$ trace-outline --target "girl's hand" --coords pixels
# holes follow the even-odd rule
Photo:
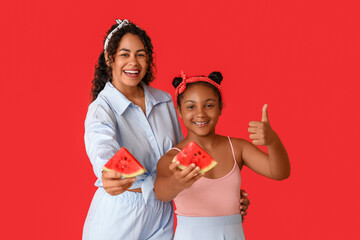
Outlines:
[[[205,174],[199,174],[199,170],[201,169],[194,164],[193,163],[186,168],[182,170],[178,167],[181,163],[178,161],[174,161],[176,162],[171,163],[169,167],[170,171],[172,172],[174,177],[176,180],[184,189],[189,187],[195,182],[203,176]]]
[[[245,218],[246,214],[247,216],[247,211],[248,207],[250,204],[250,202],[248,198],[247,199],[248,195],[245,190],[241,189],[240,196],[241,194],[240,205],[240,213],[242,216],[242,222],[244,222]]]
[[[122,179],[122,177],[120,173],[113,171],[103,171],[102,173],[102,177],[103,187],[107,193],[108,193],[113,196],[118,195],[128,190],[132,185],[135,181],[136,179],[135,177]]]
[[[256,145],[271,145],[277,137],[276,133],[273,131],[269,123],[268,118],[267,109],[267,105],[266,103],[263,107],[262,112],[262,120],[260,121],[251,121],[249,124],[250,128],[249,126],[248,130],[250,134],[249,138],[253,140],[252,143]]]

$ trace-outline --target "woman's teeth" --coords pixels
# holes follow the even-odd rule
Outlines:
[[[140,71],[136,71],[126,70],[123,72],[133,74],[138,74],[139,72]]]

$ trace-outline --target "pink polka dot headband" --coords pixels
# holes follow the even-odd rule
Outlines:
[[[205,82],[209,83],[214,86],[219,90],[220,95],[222,95],[221,88],[219,84],[215,82],[211,79],[207,77],[200,77],[202,76],[196,77],[188,77],[182,70],[180,74],[182,79],[182,82],[176,87],[175,92],[175,100],[176,104],[177,102],[178,95],[182,94],[186,89],[186,85],[189,83],[201,82]]]

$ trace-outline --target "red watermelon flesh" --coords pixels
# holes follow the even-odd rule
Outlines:
[[[212,169],[217,163],[210,155],[197,144],[193,141],[191,141],[174,157],[173,161],[179,161],[180,163],[179,168],[184,169],[190,165],[192,163],[193,163],[200,168],[199,174],[200,173],[206,172]]]
[[[103,166],[103,170],[108,171],[114,171],[118,172],[122,174],[122,177],[127,178],[134,177],[140,175],[146,171],[145,169],[128,150],[124,147],[123,147]]]

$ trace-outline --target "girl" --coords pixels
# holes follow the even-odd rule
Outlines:
[[[163,202],[156,199],[153,190],[157,160],[172,147],[183,139],[176,113],[170,94],[148,86],[153,79],[153,48],[151,41],[146,32],[127,20],[117,20],[116,24],[111,27],[104,42],[104,50],[100,55],[95,71],[92,89],[92,102],[89,107],[85,122],[85,144],[87,153],[93,166],[94,172],[98,179],[95,184],[98,188],[93,198],[83,229],[83,239],[100,239],[104,240],[129,239],[173,239],[173,208],[171,202]],[[135,178],[122,179],[121,175],[113,172],[102,172],[102,166],[122,147],[126,147],[145,168],[147,172]],[[243,203],[248,204],[246,197]],[[246,211],[247,206],[242,206]]]
[[[288,178],[290,173],[290,166],[287,153],[278,136],[270,127],[267,115],[267,105],[264,104],[262,120],[250,122],[249,133],[253,143],[242,139],[226,137],[216,134],[215,128],[223,107],[220,86],[222,79],[221,73],[213,72],[207,77],[188,77],[182,73],[180,78],[175,78],[173,84],[176,89],[175,94],[177,101],[177,111],[188,131],[187,137],[169,151],[159,160],[157,168],[157,176],[154,189],[158,200],[169,201],[173,199],[177,208],[177,227],[174,240],[199,239],[245,239],[242,226],[242,220],[237,204],[239,200],[241,179],[240,171],[244,165],[264,176],[274,179],[280,180]],[[205,173],[199,174],[199,168],[192,164],[183,170],[178,169],[179,162],[172,162],[173,158],[191,141],[194,141],[214,158],[218,162],[217,166]],[[261,151],[254,145],[267,145],[269,154]]]

